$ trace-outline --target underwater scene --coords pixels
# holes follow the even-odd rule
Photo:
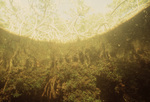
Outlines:
[[[94,6],[88,7],[88,3],[92,5],[91,1],[81,0],[72,1],[76,8],[71,11],[71,16],[62,15],[58,16],[59,13],[67,9],[65,8],[57,12],[53,5],[54,0],[39,0],[35,3],[31,0],[25,0],[24,2],[20,0],[1,0],[0,3],[0,59],[0,102],[150,102],[150,5],[149,0],[105,0],[108,1],[112,1],[107,6],[112,9],[104,15],[105,14],[89,13],[92,7],[94,8]],[[24,10],[27,11],[29,6],[29,11],[34,12],[33,14],[29,12],[20,12]],[[23,3],[26,8],[22,9],[19,9],[19,6],[23,7]],[[63,1],[60,2],[54,6],[60,6]],[[98,7],[101,5],[92,4]],[[66,8],[69,1],[66,3]],[[74,19],[70,18],[68,17],[74,17]],[[128,12],[131,10],[132,8],[132,12]],[[6,10],[10,12],[5,12]]]

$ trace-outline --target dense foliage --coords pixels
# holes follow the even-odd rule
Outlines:
[[[75,42],[61,43],[39,41],[35,41],[25,37],[18,36],[5,30],[0,27],[0,102],[150,102],[150,87],[149,89],[150,82],[150,28],[150,7],[146,7],[137,15],[131,19],[108,32],[102,35],[95,35],[94,37],[84,40],[79,39]],[[47,27],[51,27],[49,32],[55,35],[73,33],[81,35],[84,32],[88,32],[87,35],[91,36],[93,31],[95,33],[99,31],[95,29],[100,26],[101,21],[106,19],[100,15],[94,15],[85,19],[82,18],[79,12],[86,15],[89,9],[88,8],[83,1],[77,3],[79,18],[74,20],[74,23],[70,22],[73,26],[60,26],[65,24],[60,18],[56,18],[55,13],[48,10],[54,9],[50,1],[47,3],[41,0],[39,1],[41,5],[37,6],[42,11],[46,10],[47,14],[43,14],[47,20],[43,20],[43,18],[36,18],[36,13],[29,21],[29,19],[32,14],[22,20],[14,21],[7,26],[8,22],[2,26],[8,27],[14,30],[15,29],[19,30],[19,35],[24,34],[22,32],[31,30],[32,31],[27,33],[35,37],[35,34],[47,34]],[[120,3],[119,0],[114,0],[114,4],[109,6],[114,8],[115,12],[112,14],[112,18],[119,9],[118,8]],[[13,0],[10,0],[12,10],[18,13],[12,17],[16,19],[20,18],[18,8],[13,6]],[[129,3],[132,2],[133,7],[147,2],[149,0],[142,0],[133,5],[133,3],[140,0],[124,0]],[[1,5],[0,9],[4,11],[3,6],[5,7],[5,1],[2,0],[0,4]],[[1,16],[3,21],[7,14],[11,14],[11,13],[3,12]],[[126,6],[122,6],[119,16],[121,16]],[[27,22],[35,22],[31,25],[27,26]],[[46,33],[36,33],[41,29]],[[37,9],[33,4],[32,12]],[[17,28],[19,27],[25,28],[22,30]],[[30,29],[34,26],[34,30]],[[82,7],[79,9],[79,4]],[[22,26],[19,25],[21,21]],[[96,20],[100,17],[99,21]],[[44,13],[43,11],[38,13]],[[12,24],[16,22],[16,25]],[[45,6],[48,7],[44,9]],[[32,1],[30,1],[32,5]]]
[[[79,40],[77,42],[62,44],[51,42],[40,42],[14,35],[2,29],[0,29],[0,73],[0,101],[5,102],[49,102],[47,101],[54,102],[104,102],[146,102],[150,101],[150,87],[149,89],[150,81],[150,40],[149,30],[150,24],[150,9],[149,7],[145,10],[144,10],[135,17],[123,24],[109,32],[103,35],[97,36],[83,41]]]

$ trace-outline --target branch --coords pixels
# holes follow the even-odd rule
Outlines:
[[[18,48],[17,48],[9,62],[9,66],[8,77],[3,89],[3,93],[4,93],[7,86],[8,82],[10,78],[10,74],[12,69],[13,64],[12,63],[13,59],[16,55],[18,51]]]
[[[111,14],[112,15],[122,4],[126,1],[128,0],[125,0],[119,4],[113,11]]]

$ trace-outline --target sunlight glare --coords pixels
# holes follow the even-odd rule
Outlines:
[[[84,0],[85,4],[90,7],[89,15],[100,13],[104,15],[109,12],[113,10],[109,8],[106,6],[111,3],[112,3],[113,0]],[[68,12],[68,14],[71,13],[70,9],[75,9],[75,5],[72,4],[71,0],[54,0],[55,4],[56,2],[57,11],[63,18],[67,19],[69,18],[67,14]],[[74,2],[76,1],[78,0],[74,0]]]

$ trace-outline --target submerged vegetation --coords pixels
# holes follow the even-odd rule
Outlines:
[[[26,37],[19,36],[0,28],[0,102],[149,102],[150,100],[150,56],[150,12],[150,7],[146,7],[134,17],[108,32],[101,35],[96,35],[93,37],[88,39],[82,40],[79,38],[77,41],[64,43],[58,43],[50,41],[49,42],[43,41],[35,41]],[[144,3],[148,0],[143,0]],[[73,27],[72,30],[76,30]]]
[[[83,41],[79,41],[71,43],[62,44],[51,42],[42,42],[34,41],[30,39],[21,37],[16,35],[13,35],[7,31],[0,29],[0,48],[0,101],[5,102],[9,101],[14,102],[48,102],[46,101],[55,102],[104,102],[146,102],[150,101],[150,87],[149,89],[150,81],[150,58],[150,34],[149,36],[150,28],[149,30],[150,24],[150,8],[148,7],[136,16],[118,27],[103,35],[100,35]],[[147,14],[147,16],[142,16]]]

